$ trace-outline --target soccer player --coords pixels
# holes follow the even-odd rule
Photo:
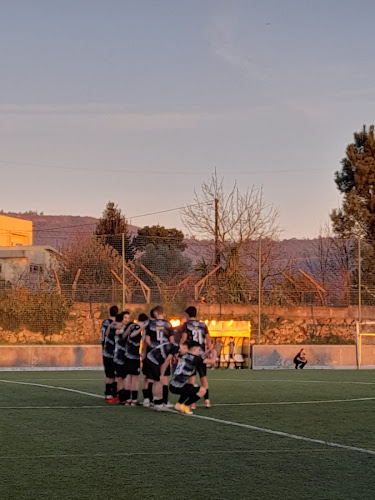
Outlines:
[[[165,373],[175,355],[179,352],[183,354],[187,352],[187,346],[180,346],[179,344],[166,342],[161,344],[153,349],[148,353],[144,363],[149,380],[152,381],[153,386],[154,406],[154,410],[161,411],[168,409],[168,405],[164,403],[163,392],[163,386],[162,379],[164,381]]]
[[[148,316],[142,312],[138,317],[137,324],[132,324],[125,330],[124,335],[127,339],[125,349],[125,371],[126,375],[125,384],[125,401],[127,405],[135,406],[139,406],[138,395],[138,385],[140,369],[140,346],[142,339],[142,334],[146,326],[148,320]]]
[[[112,324],[115,331],[115,346],[113,359],[118,401],[119,405],[125,405],[126,397],[124,385],[124,379],[126,378],[125,355],[127,339],[130,327],[135,323],[129,321],[130,314],[128,310],[116,316],[116,320],[123,319],[120,321],[116,321],[116,325]]]
[[[111,323],[107,329],[104,341],[103,354],[103,362],[105,373],[105,399],[107,404],[119,404],[119,398],[117,395],[117,383],[115,380],[116,375],[115,370],[114,358],[116,343],[116,331],[123,327],[124,313],[116,314],[115,320]]]
[[[110,324],[114,321],[115,321],[115,318],[118,313],[118,307],[115,305],[110,307],[109,312],[109,318],[105,319],[102,323],[101,328],[101,343],[103,349],[104,347],[104,343],[107,330]]]
[[[145,341],[147,353],[162,344],[168,342],[174,342],[173,328],[169,322],[164,319],[164,312],[163,307],[159,305],[153,309],[153,314],[155,318],[150,320],[147,325],[145,332]],[[170,366],[168,366],[161,380],[163,387],[163,403],[168,406],[172,406],[168,401],[168,377],[171,373]],[[152,393],[152,386],[148,385],[149,397]]]
[[[187,342],[189,346],[196,342],[200,346],[201,354],[211,350],[211,339],[209,335],[208,329],[206,324],[197,320],[197,309],[193,306],[189,306],[185,312],[188,317],[188,321],[182,325],[181,330],[182,333],[181,338],[181,344]],[[199,375],[202,386],[206,389],[205,394],[205,407],[210,409],[211,405],[209,398],[209,389],[207,377],[207,363],[202,363],[197,366],[197,371]],[[194,386],[195,380],[195,374],[192,374],[191,382]],[[195,407],[193,403],[193,409]]]
[[[147,374],[147,365],[145,366],[144,362],[147,356],[147,354],[150,350],[146,343],[146,332],[149,321],[155,318],[154,309],[150,309],[150,318],[147,322],[146,327],[143,333],[142,342],[142,348],[141,359],[143,363],[142,367],[143,377],[142,387],[143,397],[143,407],[149,407],[153,403],[152,384],[148,379]]]
[[[304,349],[301,349],[300,351],[295,357],[293,361],[295,364],[295,369],[299,369],[297,368],[303,369],[306,364],[307,364],[306,353]]]
[[[109,312],[110,317],[106,319],[102,322],[101,327],[101,337],[102,353],[103,355],[104,348],[104,344],[107,331],[110,325],[115,319],[115,318],[118,313],[118,307],[115,305],[110,307]],[[107,384],[107,381],[105,381],[105,384]],[[104,362],[104,358],[103,356],[103,360]],[[103,366],[104,368],[104,364],[103,362]]]
[[[201,397],[205,396],[207,389],[204,387],[196,387],[188,381],[195,373],[198,367],[203,364],[205,365],[212,362],[209,358],[210,353],[208,352],[202,353],[200,343],[192,341],[189,345],[189,349],[187,353],[183,355],[176,369],[169,386],[171,393],[180,395],[180,397],[174,408],[181,413],[192,414],[191,406],[197,402]]]

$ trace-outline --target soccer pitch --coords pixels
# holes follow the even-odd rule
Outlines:
[[[274,371],[217,370],[209,372],[211,410],[198,405],[193,417],[172,412],[158,413],[151,409],[104,405],[103,374],[97,371],[0,372],[0,425],[1,451],[0,496],[4,499],[87,499],[117,498],[126,499],[202,499],[375,499],[375,371],[302,370]]]

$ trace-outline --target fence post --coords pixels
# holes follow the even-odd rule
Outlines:
[[[125,308],[125,304],[126,300],[125,295],[125,233],[122,233],[122,309],[124,312]]]
[[[358,241],[358,321],[361,322],[362,320],[362,300],[361,296],[362,292],[361,275],[361,239],[359,236]]]
[[[261,338],[261,318],[262,286],[262,269],[261,260],[262,250],[261,241],[261,237],[259,237],[258,252],[258,344],[260,344]]]

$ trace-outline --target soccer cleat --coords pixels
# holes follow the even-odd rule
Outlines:
[[[140,406],[140,404],[138,400],[132,400],[131,405],[131,406],[136,407],[136,406]]]
[[[154,410],[161,412],[159,411],[165,411],[167,410],[164,405],[165,404],[159,404],[161,405],[157,404],[159,405],[154,405]]]
[[[150,407],[150,400],[149,398],[145,398],[143,402],[143,407],[148,408]]]
[[[179,404],[181,403],[176,403],[174,407],[175,410],[181,413],[185,413],[185,411],[183,407],[185,405]]]
[[[119,404],[119,397],[117,396],[115,397],[114,397],[106,399],[106,404]]]
[[[193,415],[193,413],[189,406],[185,405],[182,405],[183,409],[185,414],[189,415]]]
[[[166,409],[171,409],[175,406],[171,403],[169,402],[167,403],[165,403],[164,406]]]
[[[206,408],[211,408],[211,405],[210,400],[206,399],[208,400],[205,400],[205,404],[204,402]]]
[[[125,403],[126,406],[131,406],[132,401],[130,400],[126,400]]]
[[[191,410],[195,410],[196,408],[196,404],[194,403],[190,405]]]

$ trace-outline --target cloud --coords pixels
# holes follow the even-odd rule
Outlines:
[[[235,68],[243,72],[249,77],[254,80],[264,83],[268,81],[268,76],[260,64],[255,61],[254,55],[250,55],[248,50],[241,46],[240,39],[236,34],[237,30],[236,21],[229,13],[217,13],[212,19],[208,31],[208,41],[213,54],[218,58]]]
[[[9,130],[13,128],[33,128],[38,124],[42,127],[57,126],[93,128],[91,127],[102,127],[109,129],[139,131],[144,131],[183,128],[192,128],[205,123],[215,123],[219,120],[226,120],[244,117],[247,113],[226,111],[217,112],[199,111],[189,111],[177,112],[171,111],[153,112],[128,112],[122,105],[97,103],[87,104],[12,104],[0,105],[0,126],[3,124]]]

